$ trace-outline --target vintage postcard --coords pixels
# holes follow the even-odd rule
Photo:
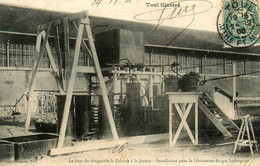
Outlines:
[[[260,140],[260,31],[259,0],[33,0],[0,0],[0,165],[89,165],[106,166],[137,165],[220,166],[260,166],[260,157],[258,149]]]

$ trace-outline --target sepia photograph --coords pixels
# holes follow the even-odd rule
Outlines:
[[[260,0],[32,0],[0,0],[0,165],[15,166],[35,165],[40,166],[78,166],[144,166],[260,166],[260,158],[259,146],[260,138]]]

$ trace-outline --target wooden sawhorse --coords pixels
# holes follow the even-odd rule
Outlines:
[[[253,129],[253,128],[250,116],[248,115],[247,115],[242,118],[242,122],[239,133],[237,138],[237,142],[236,140],[235,145],[233,153],[235,153],[237,149],[237,146],[239,146],[239,151],[241,148],[241,146],[248,146],[250,147],[251,155],[253,155],[254,154],[253,149],[253,145],[255,145],[256,149],[257,150],[258,150],[257,143]],[[246,140],[244,139],[245,133],[245,129],[247,132],[247,138]],[[250,133],[252,136],[252,141],[251,138]],[[250,128],[249,130],[249,126],[250,124]],[[251,129],[251,134],[250,132]]]
[[[175,145],[180,135],[182,129],[184,126],[191,140],[194,145],[198,145],[198,97],[200,93],[198,92],[169,92],[165,94],[168,95],[169,103],[169,146],[171,147]],[[195,138],[193,135],[188,125],[186,120],[190,112],[193,105],[195,105]],[[174,137],[175,138],[172,138],[173,134],[173,130],[172,132],[173,127],[172,122],[173,124],[173,116],[172,107],[173,103],[181,119],[181,122],[178,128]],[[183,104],[183,107],[179,107],[181,106],[178,104]]]

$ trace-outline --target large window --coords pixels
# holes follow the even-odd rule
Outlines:
[[[6,66],[6,48],[4,47],[6,47],[4,43],[0,43],[0,66]]]
[[[29,68],[33,67],[35,59],[35,45],[18,44],[6,43],[0,43],[0,67],[13,67],[20,68],[29,67]],[[41,68],[50,68],[50,63],[46,50],[45,50],[39,66]],[[78,64],[81,66],[86,66],[89,64],[88,59],[85,53],[81,52],[80,53],[79,60]],[[55,50],[55,48],[51,47],[51,49],[55,62],[57,62],[57,54]],[[74,49],[70,49],[70,54],[72,58],[75,50]]]
[[[236,55],[232,56],[231,57],[229,53],[226,57],[224,53],[212,52],[199,52],[192,50],[175,50],[171,48],[166,48],[168,49],[166,53],[163,52],[167,49],[165,48],[162,50],[158,48],[149,47],[151,48],[147,49],[144,55],[144,65],[166,65],[169,71],[169,67],[172,63],[177,62],[181,65],[182,69],[178,69],[180,73],[186,73],[191,71],[198,72],[203,74],[224,75],[233,75],[233,66],[232,62],[236,62],[236,74],[249,73],[248,75],[255,76],[259,76],[260,72],[255,71],[260,71],[260,58],[256,58],[253,60],[247,60],[247,58],[251,58],[250,55],[242,57],[236,58]],[[251,73],[255,72],[257,73]]]

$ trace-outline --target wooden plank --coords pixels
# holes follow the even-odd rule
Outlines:
[[[172,127],[173,129],[172,124],[173,126],[172,121],[172,117],[173,119],[172,114],[172,103],[169,102],[169,145],[171,148],[172,144],[172,136],[173,134]]]
[[[198,126],[199,121],[198,116],[198,100],[195,104],[195,144],[198,145],[198,129],[199,131]]]
[[[87,59],[88,57],[89,61],[93,62],[92,55],[92,54],[87,45],[84,39],[82,37],[83,47],[84,45],[83,49],[88,53],[87,55]],[[77,31],[78,29],[78,28],[75,22],[73,20],[73,24],[76,29]],[[91,24],[89,22],[85,22],[85,24]]]
[[[62,20],[60,19],[55,19],[57,20],[53,20],[53,26],[57,26],[62,24]],[[48,23],[41,25],[38,26],[38,30],[42,31],[47,29]]]
[[[58,68],[56,66],[52,53],[50,46],[48,41],[47,40],[46,47],[47,53],[50,61],[51,67],[53,71],[54,72],[58,73]],[[43,34],[43,38],[45,38],[45,34],[46,35],[44,31],[43,32],[42,36]]]
[[[242,131],[244,124],[244,119],[242,119],[242,121],[239,133],[237,139],[235,143],[235,147],[234,148],[233,153],[235,153],[237,148],[238,144]],[[242,137],[242,139],[243,139],[243,138]]]
[[[94,150],[98,150],[102,149],[111,148],[115,147],[119,145],[120,146],[124,145],[127,142],[123,141],[119,141],[109,140],[111,141],[105,140],[98,140],[96,141],[90,141],[84,142],[84,144],[77,145],[75,146],[66,147],[51,149],[51,153],[50,154],[51,156],[63,154],[67,154],[71,153],[87,151]]]
[[[40,61],[43,55],[48,39],[50,33],[50,29],[52,25],[52,22],[50,22],[48,27],[45,38],[44,39],[43,43],[41,46],[42,33],[39,33],[37,37],[36,48],[36,57],[37,59],[34,65],[34,67],[32,73],[31,80],[30,80],[28,93],[27,100],[28,100],[27,105],[27,113],[25,125],[25,131],[24,129],[25,134],[28,134],[29,130],[31,115],[30,102],[30,98],[34,88],[33,88],[35,80],[35,77],[39,67]]]
[[[233,115],[233,119],[236,119],[234,118],[239,116],[235,114],[237,114],[237,113],[235,109],[236,96],[236,92],[237,88],[235,87],[237,86],[236,83],[237,85],[236,81],[236,77],[233,77],[232,80],[232,91],[233,95],[232,93],[233,97],[232,95],[233,99],[232,97],[233,101],[233,106],[234,110]],[[232,63],[233,73],[231,74],[236,75],[236,63],[234,62]]]
[[[130,137],[125,137],[121,139],[118,141],[111,140],[111,139],[91,141],[80,142],[76,142],[75,141],[74,146],[68,147],[64,147],[59,149],[55,148],[56,149],[51,149],[50,156],[64,154],[79,152],[95,150],[107,148],[112,148],[116,146],[114,145],[122,145],[126,143],[127,141],[128,145],[143,144],[152,143],[156,142],[165,141],[169,138],[169,134],[155,134],[153,135],[136,136]]]
[[[95,47],[92,34],[91,32],[90,25],[85,25],[86,30],[89,41],[90,49],[91,50],[97,75],[100,84],[102,96],[105,108],[108,118],[109,123],[113,137],[116,140],[118,140],[118,136],[114,121],[110,105],[107,94],[108,95],[106,87],[101,70]],[[88,17],[84,20],[87,22],[89,22],[89,18]]]
[[[61,94],[65,94],[64,90],[63,89],[63,85],[62,80],[58,72],[59,71],[57,67],[56,66],[52,53],[50,46],[48,41],[47,40],[46,47],[47,53],[50,61],[52,70],[53,70],[55,79],[58,87]],[[44,39],[46,35],[44,31],[43,32],[42,34],[43,36]]]
[[[8,39],[6,49],[6,67],[10,67],[10,43]]]
[[[249,142],[249,140],[241,140],[240,139],[239,144],[248,144]],[[251,143],[257,143],[257,141],[251,141]]]
[[[245,126],[243,126],[243,128],[241,140],[245,139],[244,138],[245,132]],[[245,125],[245,122],[243,117],[242,121],[242,125]],[[241,146],[240,145],[239,150],[241,150]],[[240,137],[237,138],[240,139]]]
[[[223,135],[228,137],[232,137],[232,136],[228,130],[219,122],[216,118],[207,108],[199,99],[198,104],[198,105],[201,110],[209,119],[217,128]]]
[[[120,138],[120,140],[126,141],[130,144],[143,144],[152,143],[156,142],[165,141],[169,139],[169,134],[167,133],[163,134],[154,134],[150,135],[136,136],[128,137]]]
[[[175,108],[176,108],[178,113],[181,118],[182,121],[181,122],[179,126],[172,142],[173,142],[172,145],[175,145],[182,129],[184,127],[185,127],[190,138],[193,144],[195,144],[195,140],[189,127],[186,121],[186,120],[188,116],[190,111],[193,104],[191,103],[190,102],[183,116],[182,111],[179,106],[179,105],[175,103],[174,106],[175,104]]]
[[[81,44],[81,39],[83,32],[84,25],[80,24],[79,26],[79,30],[77,36],[75,47],[75,54],[73,62],[71,75],[70,79],[68,83],[68,88],[67,88],[65,104],[63,114],[60,131],[59,136],[58,143],[57,147],[59,148],[63,147],[65,135],[68,119],[69,112],[70,108],[73,91],[76,75],[77,72],[76,71],[78,63],[79,56]]]
[[[249,123],[252,134],[253,140],[255,141],[256,140],[253,128],[250,116],[249,119]]]
[[[78,66],[77,68],[77,72],[86,73],[94,74],[95,72],[95,68],[94,67],[86,66]]]
[[[74,20],[86,18],[88,16],[88,12],[87,11],[83,11],[75,14],[73,14],[66,16],[68,17],[68,21],[74,21]],[[57,19],[53,21],[53,26],[57,26],[62,24],[62,19]],[[46,30],[48,26],[48,22],[47,24],[40,25],[38,29],[41,31],[45,30],[45,28]]]
[[[60,45],[59,32],[59,28],[60,27],[56,26],[55,41],[56,50],[57,56],[57,62],[58,66],[59,76],[60,77],[63,89],[64,90],[65,85],[64,74],[62,70],[62,58]]]
[[[72,64],[70,59],[69,42],[69,24],[68,17],[64,17],[63,19],[64,33],[64,45],[65,61],[65,68],[64,66],[65,72],[65,84],[66,84],[64,89],[66,90],[68,87],[68,83],[70,79],[72,67],[71,64]]]
[[[254,154],[251,141],[249,129],[248,124],[248,119],[246,119],[245,122],[246,123],[245,126],[247,131],[247,135],[249,142],[248,140],[250,149],[252,156]]]
[[[187,103],[188,105],[187,109],[185,111],[186,104],[183,108],[184,111],[185,109],[184,116],[178,104],[175,105],[179,108],[176,108],[183,122],[183,124],[193,144],[197,144],[196,143],[195,139],[187,123],[186,119],[184,121],[183,118],[184,120],[186,113],[187,115],[187,117],[186,118],[188,117],[189,113],[191,110],[193,103]]]
[[[153,75],[149,75],[149,89],[148,87],[149,91],[148,90],[149,93],[149,100],[152,107],[153,105]],[[150,67],[150,72],[152,72],[152,70]]]

